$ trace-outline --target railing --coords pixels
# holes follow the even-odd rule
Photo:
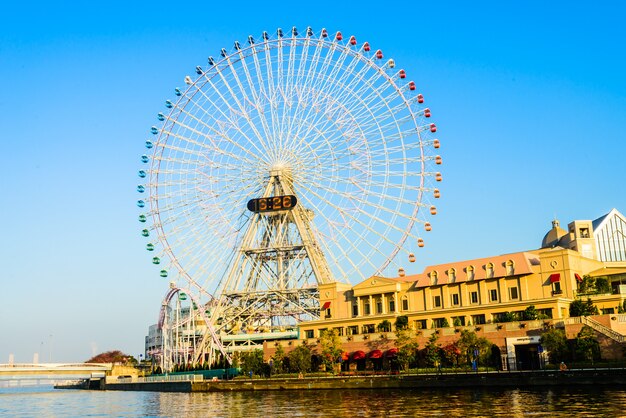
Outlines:
[[[614,340],[620,343],[626,342],[626,337],[619,333],[609,328],[590,318],[586,317],[580,317],[582,323],[589,326],[593,329]]]
[[[154,376],[138,377],[135,381],[140,383],[151,382],[167,382],[190,381],[196,382],[199,381],[203,381],[203,376],[200,374],[179,374],[175,375],[168,375]],[[121,379],[118,379],[118,383],[132,383],[134,379],[130,378],[125,378]]]

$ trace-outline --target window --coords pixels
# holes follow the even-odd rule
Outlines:
[[[458,316],[452,318],[453,324],[455,326],[465,326],[465,316]]]
[[[319,329],[319,337],[322,337],[323,335],[327,330],[326,328],[321,328],[323,329]]]
[[[497,301],[498,301],[498,294],[497,289],[494,289],[490,290],[490,301],[494,302]]]
[[[374,324],[366,324],[362,326],[362,333],[365,334],[373,333],[375,332],[375,328]]]
[[[470,280],[474,280],[474,267],[472,266],[468,266],[466,272],[467,270],[467,279]]]
[[[580,238],[589,238],[590,236],[589,232],[589,228],[580,228],[579,231]]]
[[[376,312],[377,314],[381,314],[383,310],[383,307],[382,302],[379,298],[376,302]]]
[[[494,276],[494,267],[492,263],[488,263],[485,267],[486,271],[486,278],[493,278]]]
[[[481,314],[477,315],[472,315],[472,321],[474,325],[481,325],[486,323],[485,316],[484,314]]]
[[[553,289],[552,294],[555,295],[562,294],[561,286],[560,285],[560,281],[558,281],[553,283],[552,282]]]
[[[439,296],[434,296],[433,299],[433,304],[435,308],[441,307],[441,297]]]
[[[314,330],[307,330],[305,331],[306,335],[306,338],[314,338]]]
[[[458,306],[459,304],[459,294],[453,294],[451,295],[452,305],[454,306]]]
[[[538,316],[541,318],[546,318],[551,319],[552,317],[552,308],[549,308],[545,309],[538,309]]]
[[[355,303],[352,307],[353,316],[358,316],[358,305],[356,304]]]
[[[390,300],[389,303],[389,310],[390,314],[391,312],[395,312],[395,302],[394,300]]]
[[[505,265],[506,267],[506,272],[507,276],[510,276],[514,274],[514,263],[512,260],[508,260]]]
[[[450,282],[455,282],[456,280],[456,270],[453,268],[451,268],[448,272],[448,274]]]
[[[422,329],[426,329],[427,326],[426,321],[427,320],[416,320],[414,321],[415,327],[415,329],[419,330]]]
[[[615,313],[614,308],[603,308],[602,310],[601,308],[601,313],[604,314],[613,314]]]
[[[364,306],[365,315],[370,315],[371,313],[370,305],[369,302],[366,302]]]
[[[328,318],[332,318],[331,313],[331,309],[329,308],[327,309],[326,310],[325,317]]]
[[[406,311],[409,310],[408,298],[403,298],[402,303],[402,310]]]
[[[336,331],[338,336],[343,336],[344,334],[344,328],[342,327],[337,327],[332,329]]]
[[[509,289],[509,296],[511,300],[514,300],[519,298],[518,292],[518,288],[516,287],[512,287],[510,288]]]
[[[433,327],[436,328],[441,328],[449,326],[448,321],[444,318],[437,318],[433,319]]]
[[[347,329],[347,334],[350,335],[355,335],[359,334],[358,330],[358,326],[348,326]]]
[[[472,304],[477,304],[478,302],[478,292],[476,291],[474,291],[470,293],[470,299]]]

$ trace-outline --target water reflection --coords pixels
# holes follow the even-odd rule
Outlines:
[[[457,417],[548,417],[577,415],[594,416],[623,416],[626,405],[626,392],[621,390],[598,390],[594,388],[585,388],[556,390],[547,388],[531,390],[522,389],[506,390],[489,389],[411,390],[296,391],[176,394],[153,394],[157,402],[146,403],[143,413],[147,415],[175,416],[179,415],[196,416],[247,416],[326,417],[346,417],[395,416],[402,417],[436,416]]]
[[[601,417],[626,416],[626,389],[585,387],[554,389],[547,388],[500,390],[496,389],[396,390],[300,391],[209,393],[175,393],[55,390],[36,391],[20,388],[0,391],[0,416],[133,416],[248,417],[374,417],[392,416],[403,417],[568,417],[572,416]]]

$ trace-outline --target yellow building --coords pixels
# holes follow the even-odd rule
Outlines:
[[[492,330],[497,333],[488,338],[505,350],[511,351],[507,338],[522,338],[533,327],[518,323],[512,328],[508,324],[504,330],[500,323],[524,320],[523,312],[529,306],[535,306],[541,320],[563,320],[569,317],[569,304],[580,296],[579,291],[584,276],[605,277],[611,288],[603,294],[582,295],[591,298],[602,314],[621,314],[626,292],[626,218],[614,209],[606,215],[593,221],[572,221],[565,231],[555,219],[552,228],[545,236],[539,249],[483,258],[429,266],[420,274],[401,277],[371,277],[353,286],[337,283],[319,285],[321,319],[300,324],[300,339],[315,346],[322,330],[336,329],[342,338],[346,351],[372,349],[372,339],[379,339],[380,333],[391,332],[385,320],[393,324],[398,316],[407,316],[410,326],[425,338],[434,330],[441,329],[440,335],[454,337],[461,327],[470,327],[480,333]],[[607,321],[603,326],[626,331],[626,314]],[[379,348],[388,349],[394,346],[392,341]],[[528,341],[538,346],[538,337]]]

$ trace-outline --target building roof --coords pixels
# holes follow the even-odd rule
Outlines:
[[[560,229],[559,221],[555,219],[552,222],[552,229],[547,232],[543,238],[541,248],[549,248],[557,246],[562,238],[568,235],[568,232],[561,228]]]
[[[401,277],[391,279],[406,282],[415,282],[415,287],[423,287],[478,280],[483,280],[489,278],[523,275],[532,273],[532,265],[538,264],[539,260],[537,255],[527,252],[519,252],[517,253],[507,254],[477,259],[427,266],[424,270],[423,273]],[[513,270],[512,274],[507,274],[507,263],[512,264]],[[489,276],[487,271],[490,266],[493,270],[493,275]],[[473,278],[467,273],[473,270],[474,273]]]
[[[592,221],[592,225],[594,231],[598,229],[609,219],[613,216],[618,216],[625,220],[626,220],[626,218],[615,208],[612,209],[606,214]]]

